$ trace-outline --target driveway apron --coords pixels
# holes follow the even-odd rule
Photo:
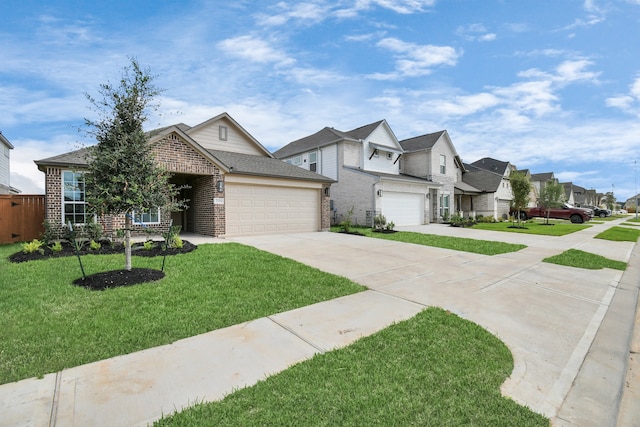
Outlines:
[[[399,298],[424,306],[442,307],[482,326],[500,338],[510,349],[514,358],[514,371],[502,387],[502,393],[552,419],[555,425],[614,425],[628,356],[628,347],[620,349],[620,355],[613,367],[617,379],[611,380],[611,372],[607,373],[609,385],[594,384],[605,371],[597,362],[586,378],[579,374],[610,307],[622,280],[623,272],[609,269],[589,270],[544,263],[542,259],[571,248],[599,254],[615,260],[629,262],[635,244],[627,242],[613,242],[592,238],[614,223],[594,224],[591,228],[562,237],[540,236],[469,229],[459,229],[443,225],[402,227],[403,230],[524,244],[529,247],[517,252],[491,256],[336,233],[318,233],[241,237],[232,240],[293,259],[325,271],[344,276],[382,294]],[[612,328],[605,333],[619,336],[623,345],[630,338],[634,313],[629,307],[624,328]],[[586,389],[597,385],[605,396],[591,396],[587,400],[579,398],[584,392],[571,388],[577,379],[583,382]],[[594,415],[592,399],[614,400]],[[563,404],[568,397],[576,400],[569,406]],[[636,288],[633,307],[637,298],[637,283],[629,285]]]

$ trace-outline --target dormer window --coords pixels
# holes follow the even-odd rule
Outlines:
[[[228,127],[220,125],[219,128],[219,139],[223,141],[226,141],[228,137],[228,133],[227,128]]]

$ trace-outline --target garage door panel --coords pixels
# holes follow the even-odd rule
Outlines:
[[[393,222],[397,225],[418,225],[423,223],[424,219],[424,213],[425,197],[423,194],[415,193],[385,192],[384,191],[382,199],[382,213],[388,222]]]
[[[253,185],[233,184],[229,183],[226,188],[226,234],[230,236],[237,235],[282,233],[291,232],[318,231],[320,222],[320,197],[318,189],[283,187],[270,187]]]

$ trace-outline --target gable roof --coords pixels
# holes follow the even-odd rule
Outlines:
[[[245,135],[248,140],[256,146],[260,152],[269,157],[274,157],[272,153],[266,148],[246,130],[226,112],[224,112],[199,124],[186,130],[185,129],[185,133],[190,134],[194,133],[206,127],[215,122],[223,119],[227,120],[243,134]]]
[[[293,178],[303,180],[318,181],[330,183],[336,181],[311,171],[289,164],[278,159],[262,156],[231,152],[219,150],[207,150],[213,157],[225,167],[229,174],[238,174],[264,176],[283,178]]]
[[[319,131],[313,134],[294,141],[277,150],[274,154],[275,157],[280,159],[321,147],[344,140],[358,142],[365,139],[376,129],[382,124],[386,123],[384,119],[379,121],[372,123],[344,132],[331,127],[326,127]]]
[[[465,164],[466,171],[462,176],[462,181],[479,190],[491,193],[496,191],[502,183],[503,175],[499,173],[477,167],[472,164]]]
[[[471,165],[485,170],[504,175],[510,162],[505,162],[494,159],[489,157],[485,157],[472,163]]]
[[[403,149],[407,152],[413,152],[422,150],[427,149],[431,149],[446,131],[445,129],[441,131],[427,134],[406,139],[399,142]]]
[[[553,172],[545,172],[547,173],[543,173],[531,174],[531,180],[534,181],[538,181],[547,182],[551,180],[555,179],[554,174]]]
[[[326,127],[313,134],[294,141],[274,152],[274,156],[279,159],[320,147],[343,140],[349,140],[358,141],[345,133],[329,127]]]
[[[156,130],[154,138],[159,138],[166,134],[175,133],[182,137],[207,159],[215,163],[228,174],[241,174],[296,179],[330,183],[335,181],[321,175],[286,163],[272,157],[229,152],[218,150],[205,150],[181,131],[178,125],[163,128]],[[83,148],[71,152],[35,161],[41,171],[45,172],[45,166],[53,166],[72,169],[83,169],[87,167],[90,156],[89,148]]]

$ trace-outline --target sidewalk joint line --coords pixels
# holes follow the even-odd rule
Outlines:
[[[268,319],[280,327],[287,331],[301,340],[314,348],[321,354],[323,354],[327,352],[327,350],[326,350],[300,335],[300,334],[296,332],[292,329],[281,323],[277,321],[271,316],[266,316],[267,320]]]

